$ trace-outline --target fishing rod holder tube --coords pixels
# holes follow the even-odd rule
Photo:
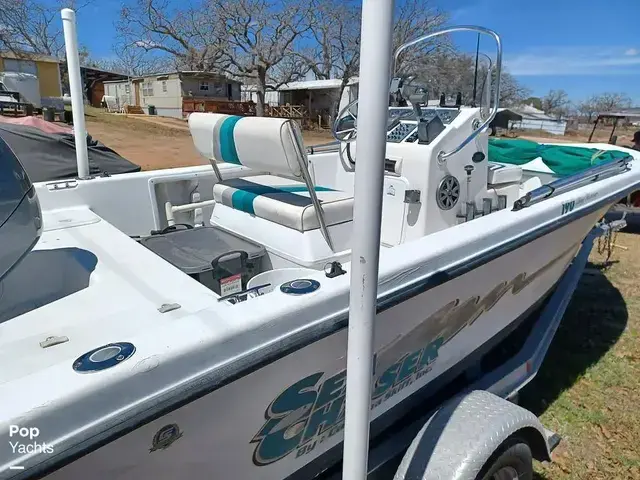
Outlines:
[[[462,142],[454,149],[448,152],[441,151],[438,155],[438,163],[444,163],[446,159],[459,152],[479,135],[494,119],[498,111],[500,90],[500,81],[502,61],[502,44],[499,35],[494,31],[483,27],[470,25],[464,25],[440,30],[417,38],[402,45],[396,50],[393,60],[393,76],[397,75],[396,68],[400,54],[409,48],[433,38],[451,33],[463,31],[470,31],[479,33],[490,36],[495,40],[496,46],[496,59],[495,68],[496,76],[495,89],[493,93],[493,105],[488,116],[479,127],[475,130]]]
[[[514,202],[513,210],[517,211],[552,197],[578,188],[590,183],[622,173],[628,170],[632,156],[625,158],[593,167],[573,175],[556,180],[533,190]]]
[[[81,76],[78,44],[76,26],[76,16],[74,10],[65,7],[61,12],[68,70],[69,84],[71,97],[74,132],[78,178],[83,179],[89,178],[90,172],[88,157],[87,136],[84,107],[83,90],[84,89]]]

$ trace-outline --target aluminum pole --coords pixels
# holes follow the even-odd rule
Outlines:
[[[376,312],[382,200],[390,81],[394,0],[363,0],[362,14],[357,145],[358,145],[354,200],[354,222],[351,259],[351,283],[348,332],[346,404],[343,467],[343,478],[350,480],[364,480],[367,475],[370,412],[374,346],[374,321]]]
[[[72,110],[78,175],[80,179],[89,177],[89,167],[83,97],[83,88],[81,78],[76,27],[75,12],[71,9],[65,8],[61,12],[64,34],[68,75],[72,105]]]

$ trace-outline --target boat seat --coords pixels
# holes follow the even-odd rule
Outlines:
[[[218,203],[302,232],[316,229],[320,227],[317,216],[309,195],[309,191],[305,183],[271,175],[250,176],[248,179],[240,178],[225,180],[214,185],[213,192],[214,200]],[[316,185],[314,189],[321,203],[327,226],[352,221],[353,217],[353,197],[344,192]]]
[[[520,166],[514,165],[509,165],[494,163],[489,163],[487,183],[493,185],[509,183],[520,182],[523,176],[523,170]]]
[[[303,232],[319,228],[332,251],[333,247],[327,226],[352,221],[353,197],[342,192],[323,187],[312,187],[314,183],[309,170],[309,165],[299,125],[291,119],[267,117],[243,117],[220,114],[194,113],[189,116],[189,125],[196,148],[204,156],[215,161],[222,161],[247,167],[253,171],[251,176],[233,179],[221,179],[213,186],[214,201],[221,204]]]

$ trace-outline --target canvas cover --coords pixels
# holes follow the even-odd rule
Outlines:
[[[628,153],[615,150],[599,150],[594,148],[576,147],[565,145],[545,145],[522,139],[489,138],[488,161],[518,165],[522,165],[539,158],[558,176],[565,176],[572,175],[594,166],[628,157]]]
[[[0,123],[0,136],[12,149],[23,165],[32,182],[49,181],[77,177],[77,169],[74,134],[65,133],[48,133],[34,126],[30,126]],[[89,165],[91,175],[116,174],[141,171],[141,167],[125,159],[111,149],[87,136]]]

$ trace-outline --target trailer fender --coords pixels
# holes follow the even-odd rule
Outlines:
[[[510,437],[517,436],[525,440],[531,449],[534,458],[541,461],[550,461],[550,452],[544,427],[533,413],[523,408],[486,391],[477,390],[453,398],[442,406],[426,423],[411,443],[395,475],[394,480],[434,480],[438,479],[465,480],[474,480],[495,451]]]

